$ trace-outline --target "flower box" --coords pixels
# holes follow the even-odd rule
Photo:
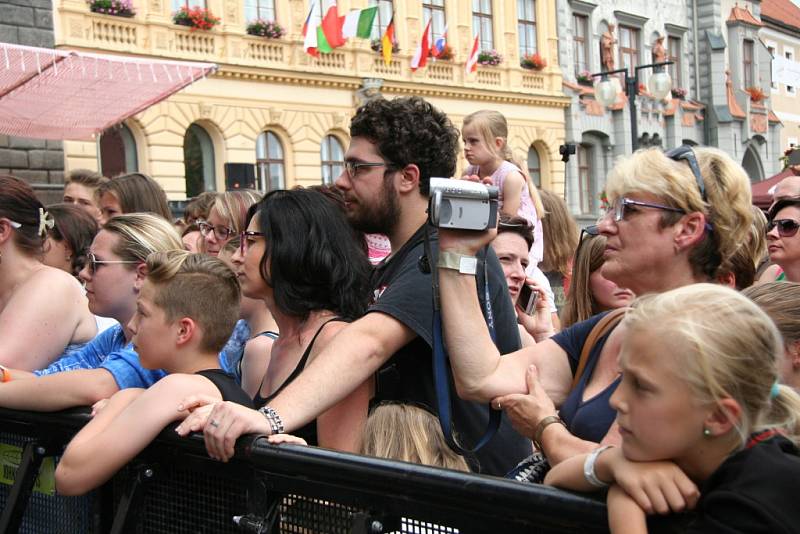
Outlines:
[[[430,54],[438,60],[452,60],[454,57],[454,52],[452,48],[449,44],[445,44],[445,45],[441,52],[437,56],[433,56],[434,53]]]
[[[594,78],[588,70],[580,71],[576,76],[576,80],[578,84],[583,85],[592,86],[594,82]]]
[[[753,86],[745,89],[745,91],[749,94],[751,102],[755,103],[759,103],[766,99],[765,93],[759,87]]]
[[[482,51],[478,53],[477,63],[484,66],[496,66],[502,63],[503,59],[502,55],[495,50],[488,51]]]
[[[132,0],[87,0],[91,12],[109,15],[129,18],[135,16],[136,12],[132,4]]]
[[[380,54],[381,54],[383,49],[382,44],[382,39],[372,39],[370,42],[370,46],[372,50]],[[392,41],[392,53],[399,53],[400,49],[397,41]]]
[[[673,98],[678,98],[676,99],[684,100],[686,97],[688,92],[685,88],[676,87],[671,89],[671,94]]]
[[[279,39],[285,35],[285,30],[279,23],[269,20],[257,19],[252,21],[247,25],[246,32],[250,35],[264,37],[270,39]]]
[[[183,7],[173,14],[173,23],[178,25],[189,26],[192,31],[197,30],[210,30],[215,26],[221,22],[221,19],[213,15],[211,11],[205,8],[199,7],[189,8]]]
[[[523,55],[520,61],[520,66],[526,69],[541,70],[547,66],[547,62],[538,52],[533,54]]]

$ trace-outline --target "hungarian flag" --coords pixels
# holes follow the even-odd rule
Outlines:
[[[431,21],[429,20],[422,35],[418,46],[411,61],[411,67],[412,71],[425,66],[427,63],[427,59],[430,54],[431,36]]]
[[[329,53],[335,48],[345,45],[345,40],[342,34],[342,26],[343,18],[339,18],[336,0],[324,0],[323,7],[323,16],[321,25],[317,27],[317,40],[319,52]]]
[[[370,38],[375,18],[378,10],[378,6],[373,6],[368,8],[349,12],[344,18],[344,23],[342,29],[342,35],[345,39],[354,37],[367,39]]]
[[[318,3],[312,0],[310,10],[302,29],[302,34],[304,41],[304,49],[306,53],[315,57],[319,57],[319,52],[317,48],[317,21],[320,17],[320,7]]]
[[[474,42],[470,54],[466,62],[465,67],[465,71],[467,75],[477,71],[477,64],[479,52],[479,36],[475,35]]]
[[[393,15],[382,37],[381,41],[382,55],[386,66],[390,66],[392,59],[393,47],[395,40],[394,32],[395,31]]]
[[[445,25],[442,35],[435,41],[431,50],[431,54],[434,58],[438,58],[442,53],[446,47],[447,25]]]

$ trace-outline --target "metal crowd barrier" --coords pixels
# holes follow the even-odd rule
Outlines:
[[[526,485],[490,476],[482,476],[295,445],[272,446],[263,437],[246,436],[239,440],[235,457],[226,465],[207,457],[201,435],[182,440],[168,427],[148,448],[104,486],[84,497],[62,497],[53,492],[52,469],[68,440],[89,418],[86,410],[51,413],[35,413],[0,409],[0,461],[3,471],[0,481],[0,532],[5,533],[196,533],[342,533],[371,534],[394,532],[416,534],[525,533],[607,532],[604,503],[544,486]]]

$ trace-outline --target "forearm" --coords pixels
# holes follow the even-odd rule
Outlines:
[[[582,439],[569,432],[569,430],[562,425],[558,424],[550,424],[543,430],[540,442],[544,450],[542,452],[546,455],[551,466],[555,466],[575,456],[587,454],[601,446],[597,442],[587,441]]]
[[[0,406],[13,409],[39,411],[56,411],[78,406],[88,406],[101,399],[110,397],[119,390],[113,376],[107,371],[103,369],[69,371],[31,379],[13,381],[0,385]]]
[[[545,477],[544,484],[552,486],[574,491],[587,492],[598,490],[586,481],[583,472],[583,467],[587,454],[580,454],[582,455],[573,456],[552,467]]]
[[[638,505],[622,488],[617,485],[612,485],[607,496],[607,504],[609,528],[612,534],[647,534],[648,530],[647,528],[646,515]]]

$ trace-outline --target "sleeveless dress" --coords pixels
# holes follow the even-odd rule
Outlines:
[[[253,399],[253,406],[257,409],[268,404],[274,398],[287,386],[296,379],[305,368],[308,358],[319,335],[324,327],[329,323],[334,321],[347,322],[343,319],[338,317],[334,317],[323,323],[318,329],[293,371],[287,378],[272,394],[265,398],[261,394],[261,386]],[[315,446],[318,445],[316,420],[308,423],[296,431],[291,433],[306,440],[307,444]]]

